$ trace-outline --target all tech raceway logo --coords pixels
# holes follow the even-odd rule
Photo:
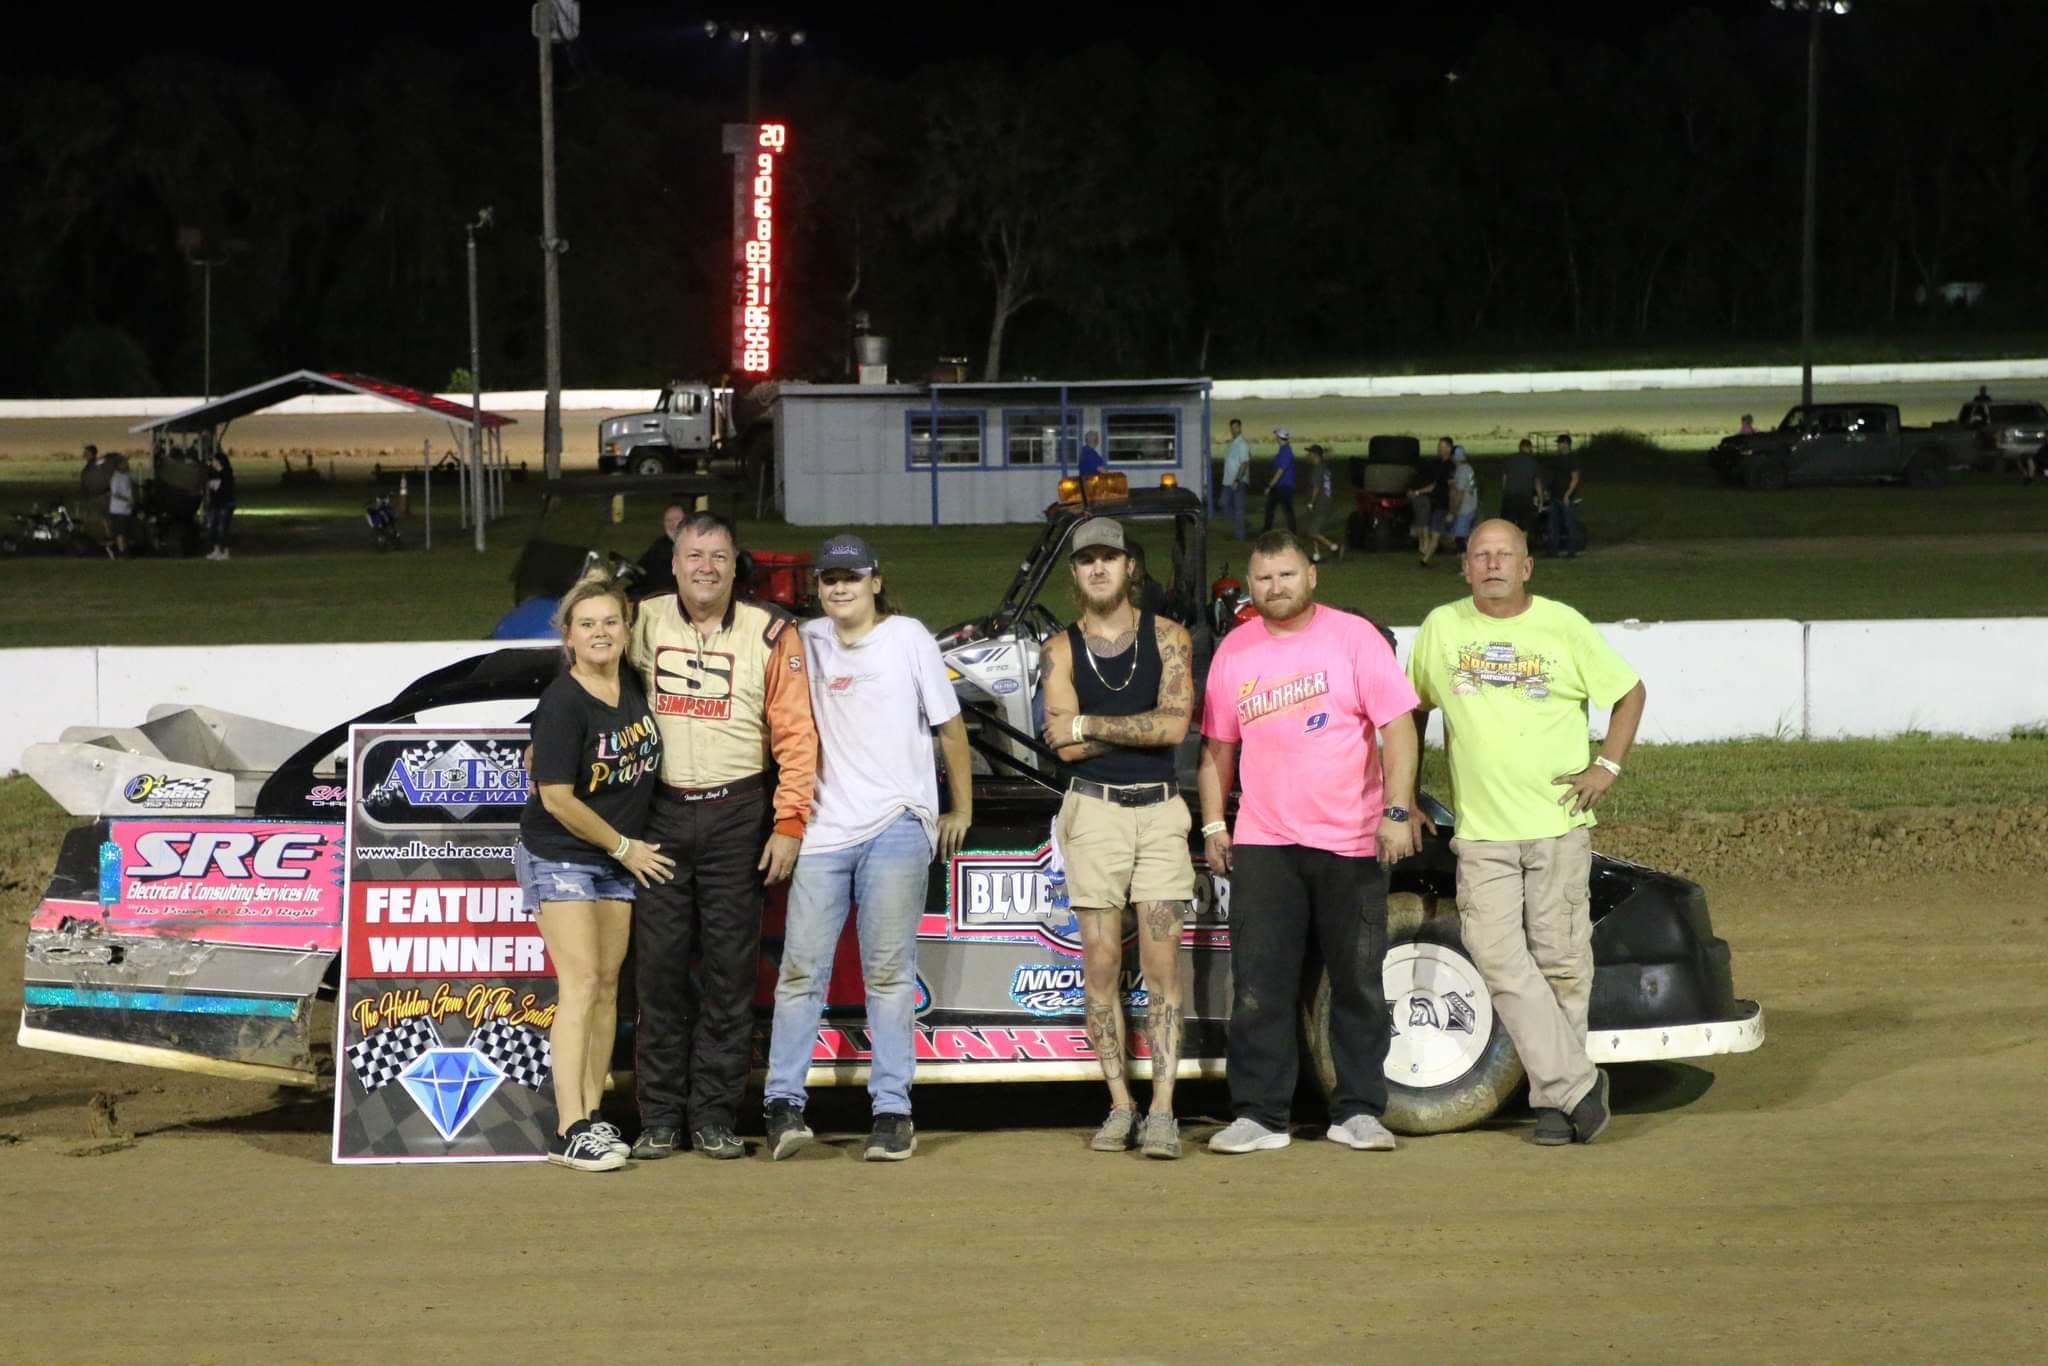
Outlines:
[[[527,801],[529,781],[517,743],[493,740],[478,742],[462,739],[427,738],[404,744],[387,774],[364,798],[364,805],[385,823],[407,811],[435,811],[459,822],[484,807],[517,808]]]

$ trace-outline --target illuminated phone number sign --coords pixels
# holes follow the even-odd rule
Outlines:
[[[733,351],[735,369],[749,375],[766,376],[771,370],[773,354],[775,267],[775,203],[779,161],[786,148],[786,126],[777,122],[748,126],[750,148],[735,156]]]

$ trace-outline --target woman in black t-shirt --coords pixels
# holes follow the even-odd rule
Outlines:
[[[628,646],[630,607],[621,589],[606,577],[581,580],[564,598],[556,616],[569,666],[540,696],[530,728],[533,793],[522,813],[514,864],[528,906],[533,908],[558,978],[558,1003],[550,1036],[558,1123],[548,1160],[579,1170],[612,1170],[625,1165],[628,1149],[617,1129],[597,1114],[616,1030],[617,984],[628,942],[635,885],[669,880],[675,865],[657,846],[640,840],[659,770],[662,745],[635,670],[619,667]]]

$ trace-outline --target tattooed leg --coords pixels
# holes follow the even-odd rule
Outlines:
[[[1077,907],[1083,941],[1087,1039],[1098,1058],[1115,1107],[1132,1107],[1133,1103],[1125,1072],[1125,1033],[1120,988],[1122,961],[1122,911]]]
[[[1186,903],[1174,901],[1145,901],[1136,905],[1141,926],[1140,958],[1145,977],[1148,999],[1145,1032],[1152,1062],[1152,1112],[1170,1114],[1178,1062],[1181,1054],[1184,1019],[1180,980],[1181,942]]]

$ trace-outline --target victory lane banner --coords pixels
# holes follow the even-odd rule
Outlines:
[[[346,866],[332,1159],[337,1163],[543,1161],[554,1125],[548,1033],[555,1011],[555,980],[537,924],[513,877],[512,853],[528,788],[525,727],[357,725],[350,730]]]

